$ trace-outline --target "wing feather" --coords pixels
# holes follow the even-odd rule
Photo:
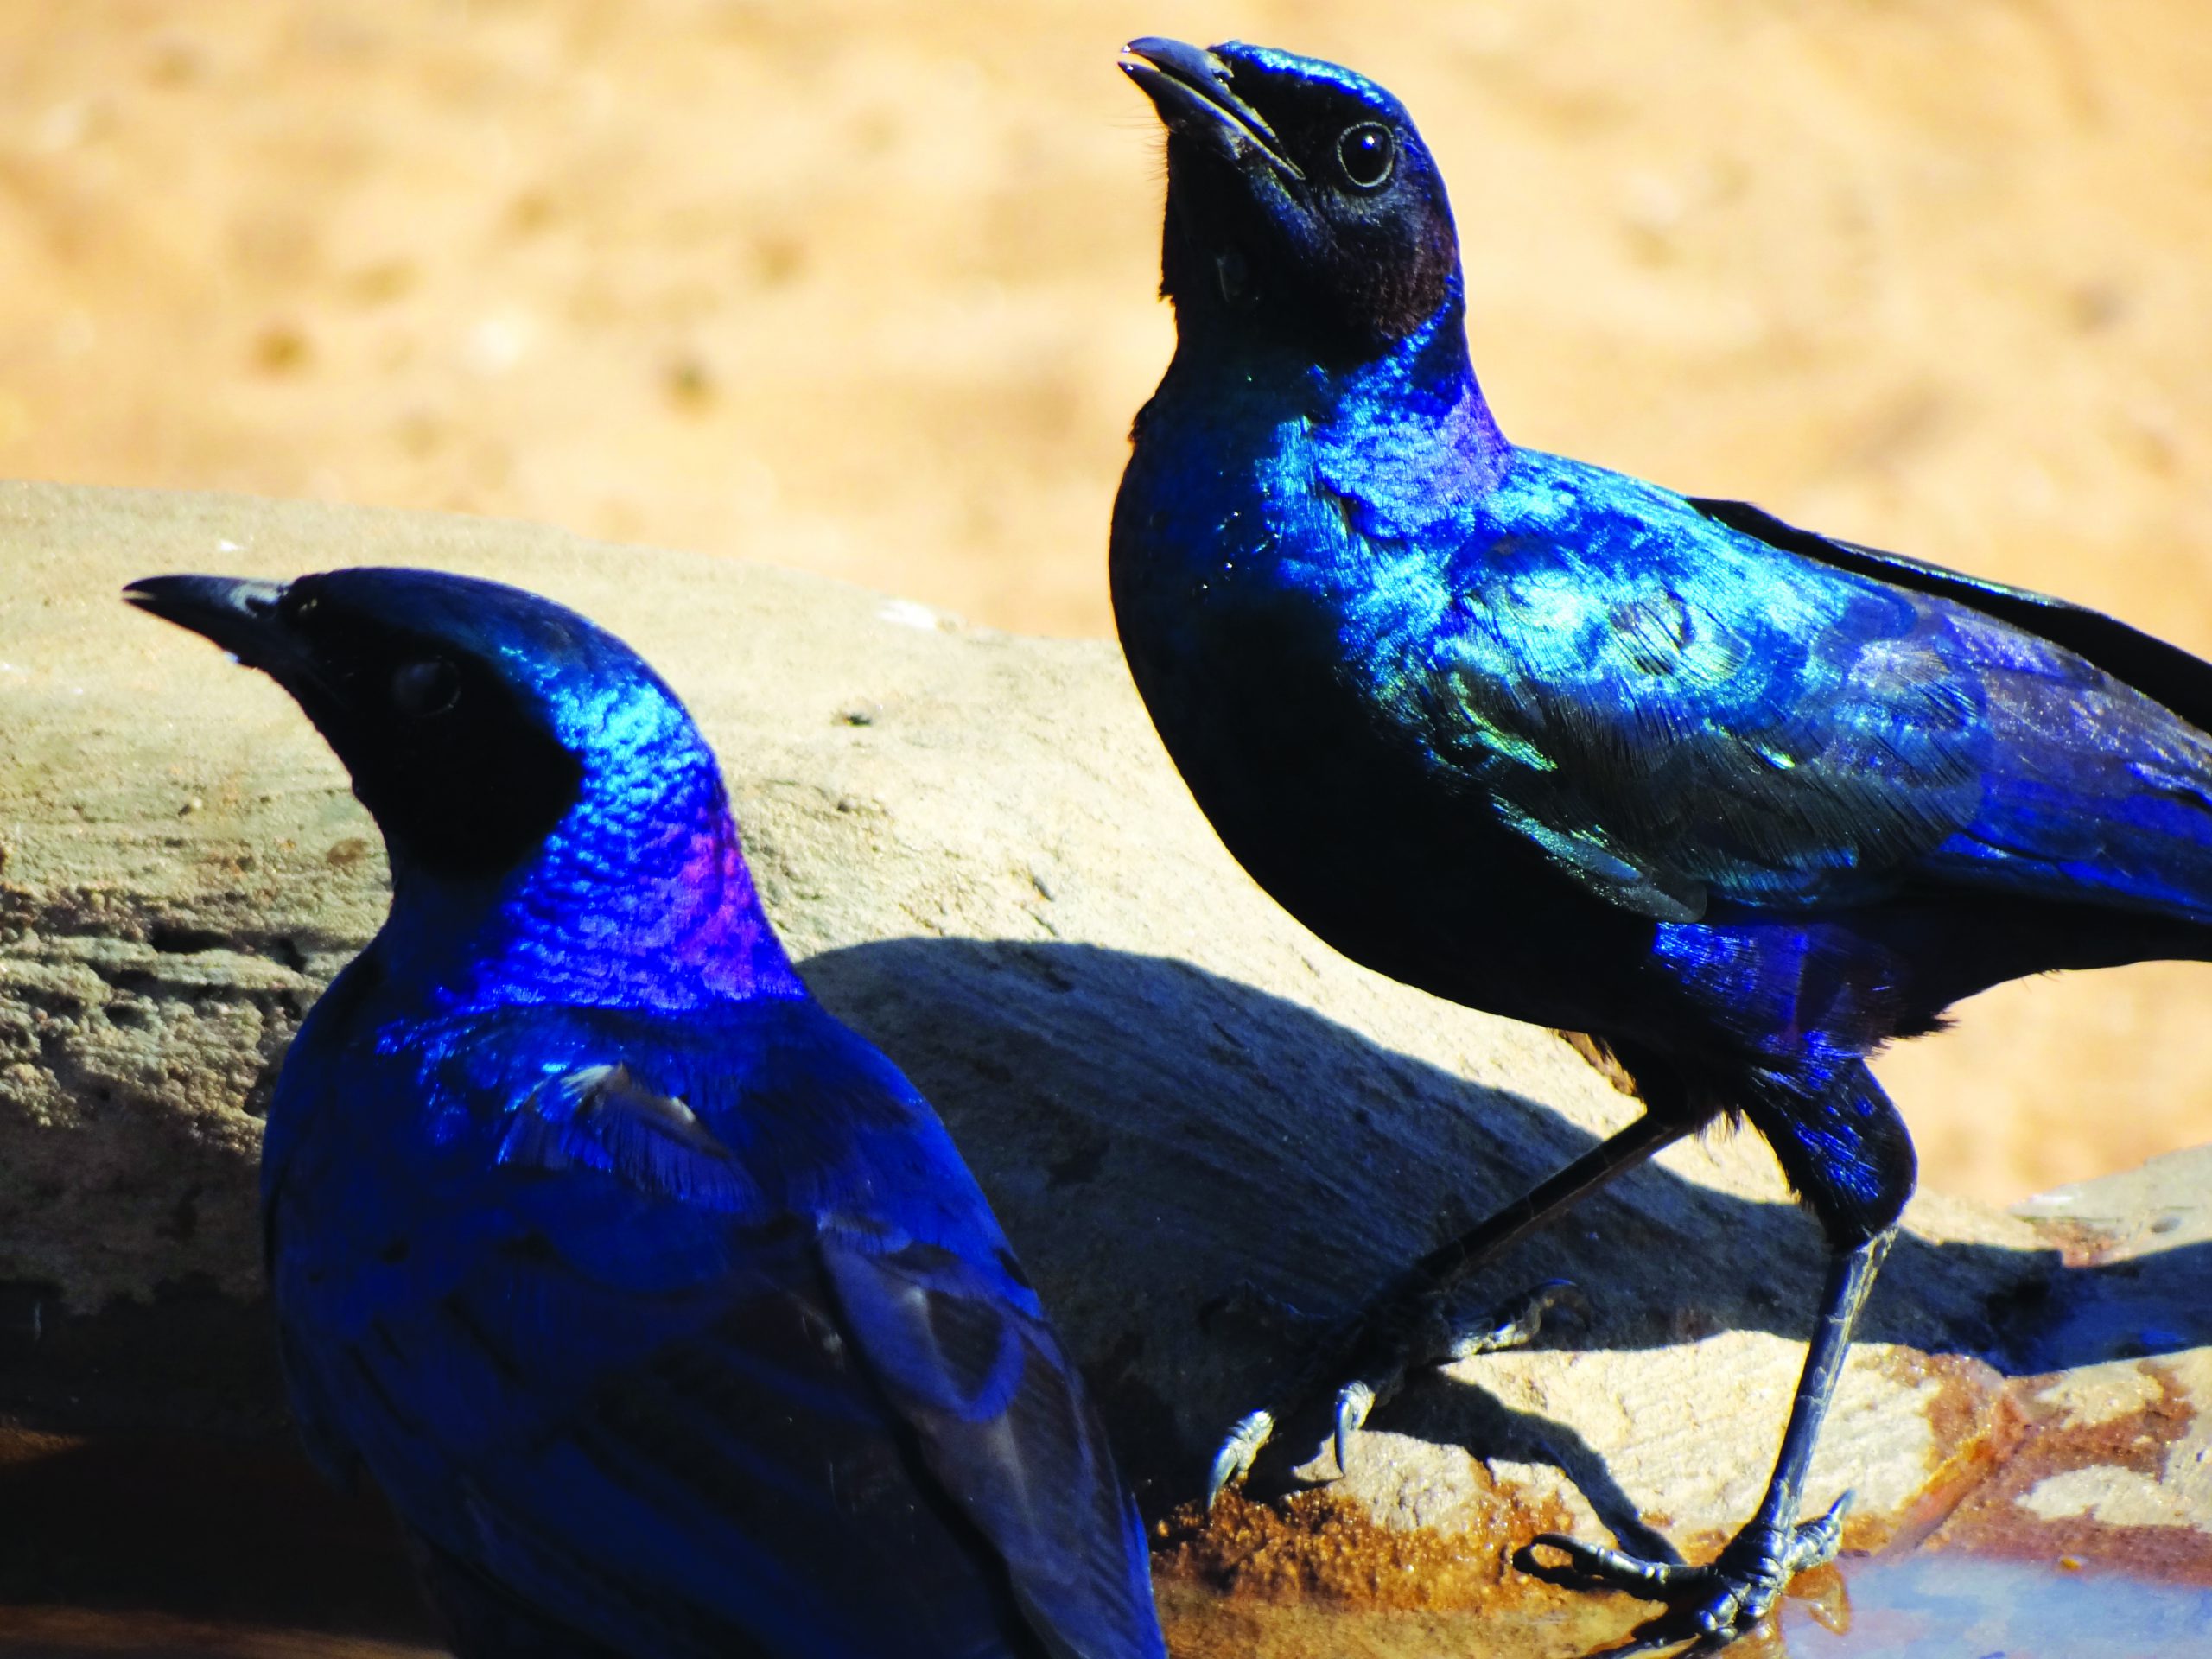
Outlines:
[[[280,1306],[321,1319],[321,1341],[300,1341],[302,1400],[371,1467],[432,1544],[594,1640],[674,1653],[1023,1655],[1032,1659],[1154,1659],[1163,1653],[1151,1614],[1143,1541],[1078,1382],[940,1124],[886,1062],[816,1009],[766,1043],[720,1045],[748,1065],[718,1065],[714,1042],[645,1041],[632,1023],[534,1009],[448,1033],[415,1075],[442,1122],[460,1106],[475,1128],[476,1163],[421,1199],[404,1253],[295,1227],[279,1238]]]
[[[2212,739],[2190,721],[2212,718],[2212,665],[2083,607],[1803,531],[1743,504],[1692,499],[1554,458],[1528,455],[1531,480],[1502,532],[1477,537],[1454,564],[1457,617],[1443,647],[1394,668],[1439,760],[1478,786],[1501,823],[1531,841],[1569,878],[1618,906],[1667,924],[1700,920],[1713,904],[1783,912],[1878,903],[1907,884],[1955,883],[2212,920]]]
[[[1974,818],[1986,748],[1979,682],[1959,664],[1942,614],[1917,597],[1826,571],[1801,581],[1765,550],[1713,530],[1684,509],[1680,517],[1705,531],[1701,543],[1655,534],[1513,541],[1460,563],[1459,623],[1422,684],[1424,721],[1440,757],[1480,783],[1503,823],[1535,842],[1561,871],[1612,903],[1665,922],[1697,920],[1714,900],[1783,908],[1851,901],[1875,893]]]

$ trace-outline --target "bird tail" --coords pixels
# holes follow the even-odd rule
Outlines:
[[[1974,821],[1937,850],[1933,861],[1943,874],[1973,885],[2100,911],[2135,918],[2161,941],[2159,954],[2212,954],[2212,738],[2134,690],[2075,659],[2065,659],[2075,673],[2001,673],[1987,679],[1993,753],[2005,758],[1986,781]]]

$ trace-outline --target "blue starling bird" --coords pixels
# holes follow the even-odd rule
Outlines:
[[[362,569],[274,582],[171,575],[131,585],[133,603],[210,639],[288,690],[335,749],[387,842],[395,895],[385,926],[315,1005],[287,1056],[268,1118],[262,1179],[267,1254],[292,1408],[312,1453],[334,1476],[365,1469],[398,1511],[459,1652],[475,1655],[1164,1659],[1141,1527],[1080,1381],[978,1188],[930,1107],[884,1057],[818,1007],[797,976],[757,900],[715,760],[673,694],[630,649],[571,612],[506,586],[419,571]]]
[[[1635,1080],[1644,1115],[1501,1213],[1418,1262],[1330,1342],[1281,1403],[1337,1387],[1338,1447],[1432,1341],[1446,1291],[1520,1237],[1662,1147],[1724,1115],[1745,1117],[1765,1137],[1832,1251],[1817,1327],[1770,1486],[1754,1517],[1710,1565],[1692,1567],[1551,1538],[1578,1573],[1679,1604],[1671,1617],[1714,1647],[1757,1624],[1795,1572],[1834,1554],[1841,1508],[1800,1523],[1802,1484],[1860,1311],[1916,1180],[1910,1135],[1865,1062],[1886,1040],[1928,1031],[1953,1001],[2015,976],[2212,951],[2212,667],[2093,611],[1796,529],[1745,504],[1699,499],[1509,442],[1469,366],[1458,238],[1440,173],[1401,104],[1357,73],[1274,49],[1143,39],[1122,60],[1168,130],[1162,285],[1178,324],[1174,359],[1137,422],[1111,529],[1112,600],[1130,668],[1166,746],[1225,844],[1263,887],[1332,946],[1385,974],[1471,1007],[1586,1035]],[[1236,1427],[1214,1467],[1213,1491],[1245,1471],[1280,1413],[1255,1412]]]

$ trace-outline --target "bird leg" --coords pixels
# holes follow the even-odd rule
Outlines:
[[[1531,1542],[1565,1554],[1577,1575],[1648,1599],[1690,1601],[1687,1612],[1700,1639],[1700,1652],[1710,1652],[1753,1629],[1777,1601],[1795,1574],[1832,1560],[1839,1545],[1843,1515],[1853,1496],[1847,1491],[1823,1515],[1807,1522],[1796,1520],[1805,1478],[1850,1346],[1853,1329],[1896,1234],[1894,1224],[1832,1260],[1823,1295],[1821,1319],[1808,1355],[1773,1474],[1756,1515],[1708,1566],[1647,1560],[1613,1548],[1547,1533]]]
[[[1374,1408],[1397,1390],[1408,1370],[1525,1343],[1553,1307],[1580,1303],[1580,1293],[1564,1281],[1552,1281],[1516,1299],[1503,1312],[1472,1324],[1454,1317],[1447,1294],[1456,1284],[1554,1216],[1688,1133],[1694,1123],[1646,1114],[1459,1237],[1433,1250],[1401,1274],[1366,1310],[1338,1327],[1300,1373],[1274,1409],[1256,1410],[1238,1421],[1217,1452],[1207,1484],[1209,1507],[1224,1487],[1248,1471],[1283,1414],[1328,1388],[1335,1387],[1335,1448],[1341,1473],[1351,1436]]]

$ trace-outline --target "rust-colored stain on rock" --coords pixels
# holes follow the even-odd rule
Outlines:
[[[1414,1656],[1482,1653],[1489,1659],[1571,1659],[1619,1641],[1656,1609],[1623,1595],[1567,1591],[1516,1570],[1512,1555],[1538,1533],[1566,1525],[1569,1516],[1557,1503],[1526,1504],[1494,1483],[1487,1522],[1452,1534],[1401,1531],[1379,1525],[1355,1502],[1321,1487],[1266,1503],[1224,1491],[1210,1516],[1195,1503],[1179,1507],[1157,1527],[1153,1567],[1157,1599],[1172,1659],[1410,1659]]]
[[[1200,1583],[1232,1599],[1332,1600],[1374,1608],[1470,1611],[1489,1609],[1507,1597],[1518,1603],[1548,1588],[1512,1569],[1510,1555],[1541,1532],[1567,1529],[1572,1516],[1554,1500],[1531,1502],[1482,1473],[1488,1484],[1484,1523],[1452,1533],[1402,1531],[1377,1524],[1357,1503],[1323,1488],[1308,1489],[1273,1503],[1254,1502],[1232,1491],[1223,1493],[1210,1516],[1196,1503],[1182,1505],[1160,1524],[1154,1560],[1155,1575],[1160,1581]]]
[[[1508,1607],[1490,1613],[1345,1608],[1332,1605],[1226,1601],[1198,1584],[1172,1583],[1157,1586],[1162,1625],[1172,1659],[1444,1659],[1445,1656],[1482,1656],[1482,1659],[1580,1659],[1618,1643],[1650,1610],[1617,1597],[1592,1598],[1561,1606]],[[1780,1659],[1779,1650],[1756,1639],[1738,1650],[1747,1659]]]
[[[2039,1398],[2053,1378],[2015,1378],[2008,1392],[2022,1421],[2018,1446],[1962,1500],[1928,1542],[1931,1548],[1954,1548],[2002,1559],[2071,1567],[2090,1562],[2120,1566],[2137,1577],[2170,1583],[2212,1586],[2212,1535],[2190,1525],[2117,1524],[2099,1519],[2094,1502],[2083,1515],[2041,1516],[2024,1500],[2044,1481],[2079,1470],[2113,1469],[2159,1481],[2165,1476],[2169,1449],[2190,1430],[2196,1409],[2166,1366],[2144,1360],[2134,1368],[2155,1386],[2155,1396],[2139,1408],[2090,1422],[2070,1421],[2064,1409]]]
[[[1938,1388],[1926,1411],[1931,1435],[1926,1481],[1916,1497],[1901,1512],[1887,1515],[1858,1513],[1847,1517],[1842,1548],[1853,1554],[1914,1548],[1929,1539],[2018,1449],[2027,1421],[2012,1387],[1992,1365],[1968,1356],[1897,1348],[1888,1351],[1876,1362],[1885,1375],[1905,1388],[1917,1389],[1932,1381]]]
[[[1556,1501],[1522,1502],[1508,1486],[1491,1484],[1486,1522],[1450,1535],[1400,1531],[1378,1525],[1354,1502],[1318,1487],[1268,1503],[1225,1491],[1210,1518],[1196,1503],[1182,1506],[1156,1528],[1154,1584],[1173,1659],[1432,1659],[1440,1655],[1480,1654],[1486,1659],[1577,1659],[1615,1646],[1665,1613],[1661,1605],[1610,1592],[1567,1588],[1519,1570],[1514,1557],[1538,1533],[1566,1528],[1569,1515]],[[1814,1618],[1833,1630],[1849,1624],[1842,1577],[1828,1567],[1798,1577],[1790,1596],[1811,1602]],[[1745,1659],[1783,1659],[1786,1651],[1770,1624],[1732,1649]]]

